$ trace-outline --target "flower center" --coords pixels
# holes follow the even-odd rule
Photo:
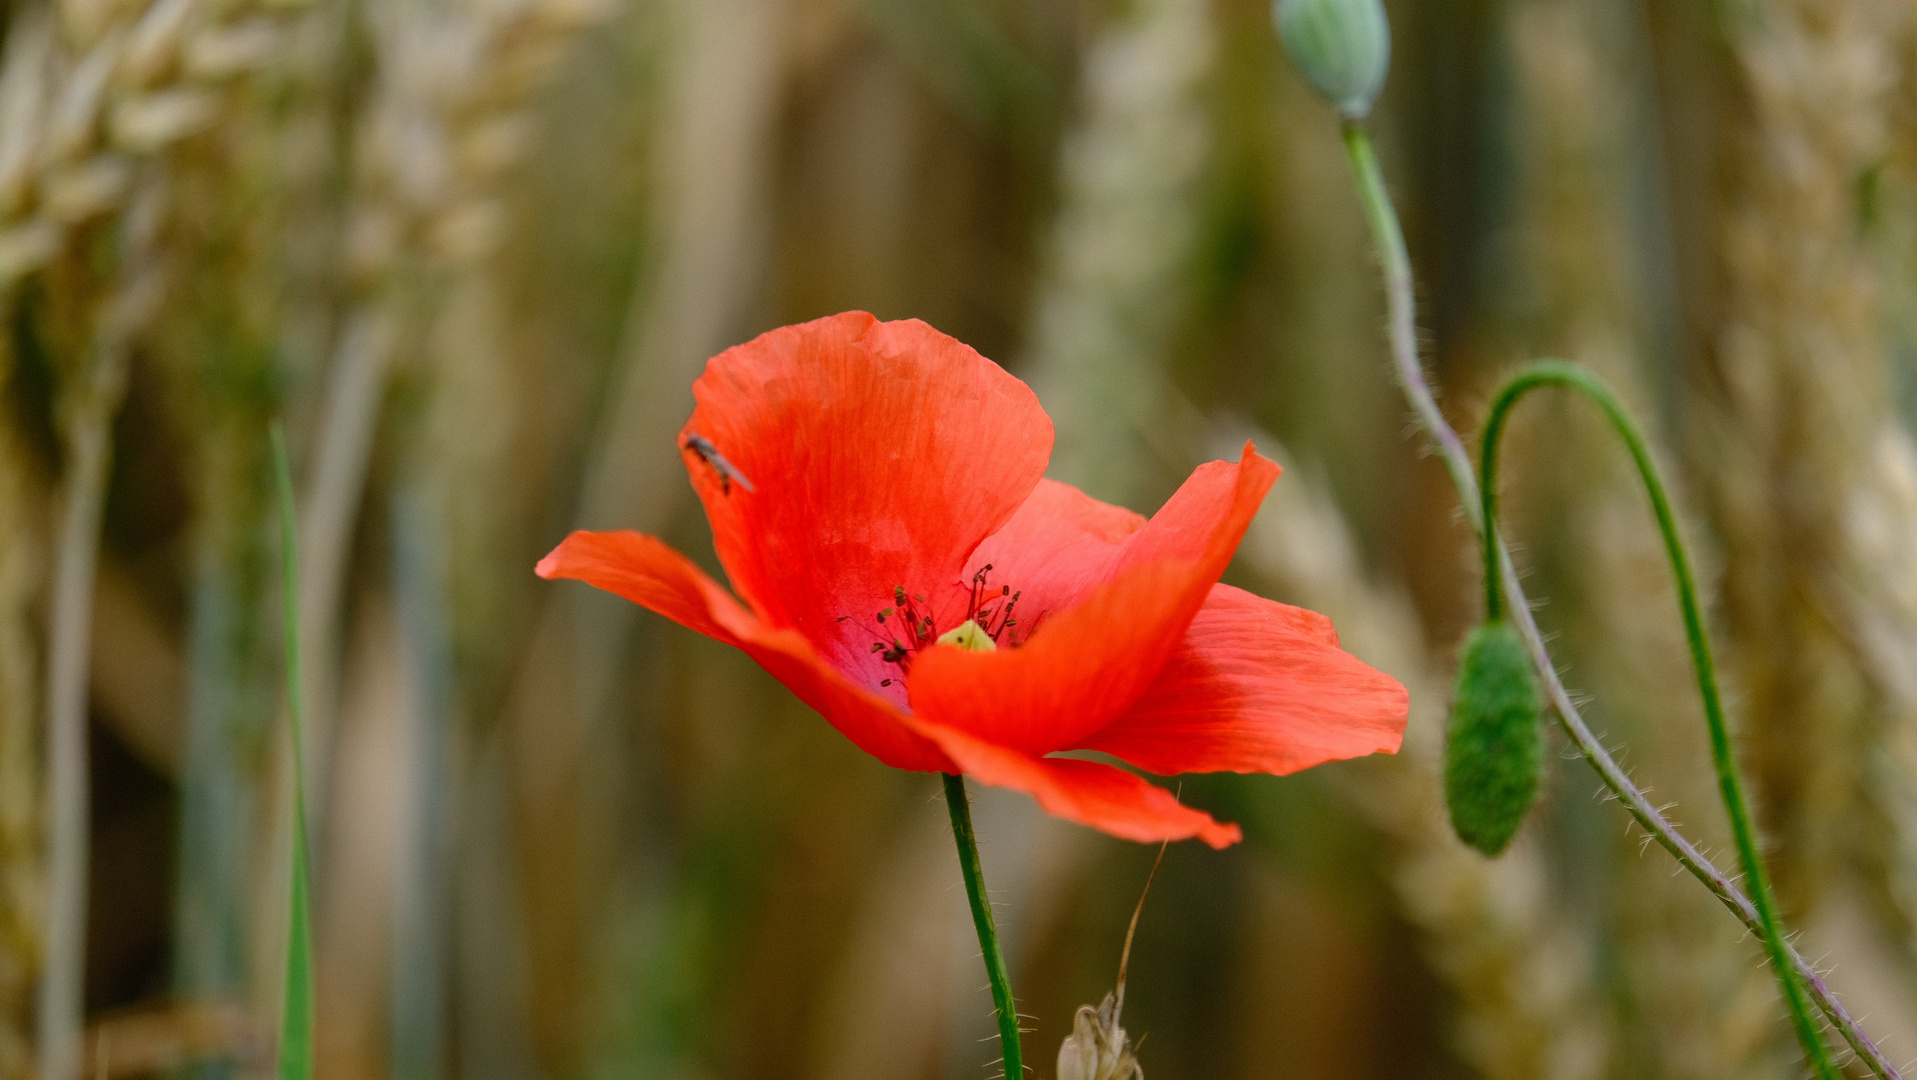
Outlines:
[[[991,652],[996,650],[996,643],[975,620],[969,620],[938,637],[937,643],[952,646],[969,651]]]
[[[895,586],[892,605],[877,612],[871,652],[880,654],[881,661],[899,666],[899,681],[909,672],[912,657],[930,644],[946,644],[973,651],[994,651],[1002,644],[1010,649],[1021,643],[1012,630],[1019,624],[1013,613],[1022,594],[1005,585],[994,588],[988,584],[993,565],[987,564],[974,574],[963,619],[941,635],[924,594],[908,594],[903,586]],[[896,678],[881,679],[881,687],[890,686]]]

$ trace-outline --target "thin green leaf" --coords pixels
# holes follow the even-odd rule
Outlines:
[[[270,440],[278,490],[281,533],[281,565],[287,696],[292,750],[293,842],[288,923],[288,943],[278,1071],[279,1080],[311,1080],[313,1075],[314,981],[308,866],[308,845],[303,786],[304,777],[294,509],[291,477],[282,426],[276,421],[271,425]]]

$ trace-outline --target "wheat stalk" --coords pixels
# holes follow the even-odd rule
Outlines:
[[[603,419],[586,452],[571,525],[586,528],[667,529],[686,498],[678,456],[658,452],[669,445],[690,408],[690,385],[708,357],[732,342],[757,286],[770,212],[778,114],[784,99],[795,13],[783,0],[675,0],[651,12],[672,47],[657,85],[659,129],[652,139],[649,220],[657,238],[655,252],[637,272],[623,317]],[[565,843],[526,849],[521,872],[534,956],[529,991],[543,1038],[561,1045],[561,1060],[578,1056],[585,1027],[579,1021],[592,989],[576,976],[589,960],[599,902],[590,868],[611,860],[617,842],[599,822],[614,797],[593,739],[623,678],[635,613],[626,605],[593,605],[555,591],[543,594],[501,709],[498,752],[511,758],[522,830],[566,837]]]
[[[284,25],[284,16],[266,14],[261,3],[159,0],[147,5],[71,0],[28,8],[9,29],[0,92],[0,291],[58,257],[79,229],[129,204],[138,165],[217,123],[226,110],[229,83],[271,61]]]
[[[1631,76],[1643,69],[1641,34],[1632,14],[1543,1],[1514,10],[1508,26],[1520,95],[1519,123],[1528,154],[1519,163],[1523,280],[1530,351],[1575,358],[1639,401],[1642,377],[1655,368],[1637,360],[1658,350],[1658,299],[1641,282],[1641,268],[1659,252],[1645,252],[1628,193],[1651,148],[1644,146],[1642,92]],[[1530,494],[1538,512],[1506,517],[1513,535],[1540,546],[1540,564],[1571,567],[1550,590],[1582,598],[1561,614],[1581,682],[1596,694],[1625,744],[1657,775],[1659,797],[1684,811],[1693,836],[1719,843],[1726,838],[1703,763],[1708,757],[1701,712],[1682,705],[1694,697],[1670,574],[1636,479],[1615,469],[1619,454],[1607,429],[1566,423],[1584,415],[1573,405],[1508,458],[1522,469],[1507,487]],[[1631,943],[1619,956],[1620,1064],[1700,1076],[1774,1066],[1776,996],[1763,972],[1747,964],[1732,927],[1720,923],[1707,898],[1668,876],[1664,864],[1645,859],[1636,836],[1614,834],[1606,846],[1608,931]],[[1524,518],[1567,525],[1542,530]]]
[[[524,155],[530,133],[529,98],[557,63],[571,38],[611,14],[613,4],[597,0],[466,1],[439,3],[411,2],[376,5],[370,13],[378,70],[369,102],[355,127],[358,142],[341,269],[355,298],[342,318],[326,370],[300,528],[302,639],[310,643],[301,666],[321,762],[332,708],[326,699],[335,665],[333,642],[353,527],[363,490],[379,413],[395,358],[429,336],[447,289],[481,269],[501,238],[504,220],[499,182]]]
[[[1056,431],[1051,474],[1110,501],[1126,502],[1146,493],[1142,482],[1154,460],[1141,441],[1160,419],[1149,389],[1189,303],[1187,282],[1198,230],[1199,191],[1213,127],[1202,92],[1217,48],[1210,14],[1203,5],[1173,0],[1147,0],[1131,5],[1092,41],[1081,64],[1077,123],[1065,136],[1059,163],[1061,204],[1051,228],[1024,359],[1030,381],[1051,410]]]
[[[15,1076],[30,1072],[29,1000],[43,945],[44,868],[40,849],[38,727],[41,664],[32,611],[43,590],[47,507],[21,437],[10,417],[0,417],[0,1074]],[[0,385],[11,384],[11,350],[0,351]]]
[[[87,721],[88,650],[97,546],[111,449],[109,426],[124,391],[128,356],[133,337],[159,299],[163,271],[150,249],[164,203],[164,189],[156,180],[140,186],[141,199],[126,217],[121,238],[122,267],[95,309],[87,351],[61,391],[60,413],[67,472],[62,478],[49,618],[46,687],[45,847],[47,892],[43,973],[38,992],[37,1043],[41,1075],[49,1080],[68,1080],[76,1075],[80,1064],[88,852]]]
[[[1899,527],[1883,520],[1911,511],[1897,480],[1910,471],[1909,441],[1896,435],[1887,389],[1877,274],[1859,228],[1858,177],[1886,154],[1892,93],[1900,76],[1896,39],[1908,16],[1889,3],[1828,6],[1797,0],[1775,6],[1745,29],[1736,46],[1739,81],[1748,107],[1731,131],[1729,148],[1738,162],[1718,236],[1724,294],[1703,405],[1713,422],[1695,469],[1725,550],[1724,606],[1752,744],[1750,761],[1768,805],[1764,823],[1780,842],[1777,863],[1781,897],[1802,916],[1812,914],[1833,883],[1861,859],[1882,868],[1909,864],[1917,837],[1893,810],[1917,789],[1911,758],[1877,751],[1909,740],[1917,710],[1908,675],[1910,648],[1917,640],[1917,604],[1899,580],[1916,562],[1910,517]],[[1854,816],[1873,804],[1884,824],[1860,844]]]
[[[60,255],[76,235],[114,211],[127,211],[120,232],[118,258],[79,362],[61,390],[68,473],[64,478],[47,653],[46,944],[39,996],[38,1040],[42,1076],[66,1080],[78,1071],[86,885],[87,817],[85,715],[92,577],[110,448],[108,430],[123,390],[128,349],[161,291],[160,265],[150,249],[164,211],[165,187],[157,156],[218,119],[223,102],[215,87],[261,60],[272,43],[272,23],[232,21],[240,6],[228,5],[213,18],[193,0],[163,0],[136,12],[123,5],[71,3],[31,8],[11,27],[0,85],[0,296]]]
[[[180,281],[217,285],[182,289],[143,347],[144,364],[186,445],[183,470],[193,506],[187,585],[190,658],[178,778],[180,802],[170,962],[170,987],[180,998],[238,1008],[261,974],[278,969],[249,955],[253,888],[266,849],[271,787],[264,781],[279,690],[269,550],[273,535],[264,434],[287,403],[274,387],[304,375],[292,326],[308,293],[298,288],[289,224],[320,212],[310,155],[291,152],[330,102],[317,65],[314,30],[333,12],[316,9],[289,27],[274,66],[228,96],[224,122],[174,153],[170,243]],[[273,932],[272,954],[283,961],[285,937]]]
[[[1183,461],[1221,430],[1167,383],[1161,363],[1183,311],[1209,123],[1199,97],[1212,55],[1211,28],[1198,5],[1146,4],[1135,7],[1088,53],[1080,125],[1068,136],[1061,164],[1063,205],[1053,228],[1028,351],[1032,379],[1053,412],[1058,432],[1054,472],[1108,497],[1138,496],[1141,478],[1158,462]],[[1602,1017],[1592,1000],[1583,941],[1556,921],[1541,854],[1527,842],[1499,863],[1487,863],[1450,836],[1436,773],[1444,682],[1418,638],[1418,619],[1403,599],[1374,588],[1358,566],[1342,517],[1325,494],[1293,471],[1275,488],[1240,549],[1241,562],[1296,600],[1331,614],[1353,650],[1408,682],[1416,711],[1402,756],[1371,767],[1349,795],[1396,844],[1394,887],[1409,918],[1424,930],[1430,956],[1461,996],[1460,1036],[1468,1055],[1488,1076],[1581,1078],[1601,1075],[1604,1059]],[[1216,453],[1234,456],[1248,433],[1234,428],[1217,438]],[[1262,451],[1277,452],[1275,439],[1252,432]]]
[[[495,301],[491,262],[508,225],[502,187],[531,145],[534,98],[576,36],[613,14],[618,4],[596,0],[449,0],[372,4],[366,10],[375,73],[368,101],[357,118],[342,270],[351,297],[327,369],[301,522],[301,628],[313,770],[324,770],[332,732],[338,618],[354,530],[387,387],[402,372],[430,392],[425,418],[402,426],[402,539],[427,559],[403,565],[401,587],[410,595],[438,596],[450,567],[473,572],[470,549],[489,553],[492,530],[509,519],[485,492],[511,422],[510,395],[498,389],[504,361]],[[449,739],[444,693],[413,702],[406,714],[422,771],[410,787],[400,908],[394,990],[407,1000],[393,1030],[394,1067],[434,1070],[440,1054],[438,997],[448,972],[442,956],[451,857],[445,834],[447,788],[460,782]],[[407,622],[404,654],[414,659],[446,654],[452,611],[435,610]],[[260,890],[261,923],[269,924],[280,908],[276,886]],[[321,1009],[328,1013],[348,999],[328,992]],[[416,664],[410,674],[436,686],[431,671]],[[475,505],[480,512],[448,517]]]
[[[449,285],[480,269],[503,235],[500,179],[524,156],[530,134],[530,99],[577,34],[612,14],[614,0],[525,0],[430,3],[414,1],[375,5],[370,14],[379,71],[370,102],[356,128],[360,140],[343,267],[359,297],[344,317],[327,373],[301,525],[302,638],[313,644],[303,665],[309,697],[331,685],[333,639],[351,532],[370,458],[376,419],[395,357],[427,336]],[[317,699],[307,703],[322,745],[330,706]]]
[[[1331,616],[1346,648],[1405,683],[1413,706],[1403,746],[1396,757],[1376,759],[1340,787],[1347,799],[1391,840],[1391,883],[1405,916],[1422,931],[1425,953],[1458,998],[1457,1035],[1460,1049],[1481,1074],[1494,1080],[1582,1080],[1606,1075],[1608,1019],[1598,997],[1588,936],[1563,916],[1543,852],[1528,832],[1498,860],[1487,860],[1459,842],[1450,830],[1440,778],[1447,679],[1422,640],[1420,621],[1405,595],[1375,584],[1361,566],[1342,514],[1318,481],[1290,467],[1254,520],[1238,553],[1243,563],[1284,597]],[[1274,438],[1227,424],[1216,428],[1215,449],[1222,454],[1251,435],[1264,452],[1283,454]]]

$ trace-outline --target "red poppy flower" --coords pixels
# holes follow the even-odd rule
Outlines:
[[[1202,465],[1151,520],[1045,478],[1053,426],[1027,386],[966,346],[918,321],[882,322],[859,311],[773,331],[714,357],[694,387],[697,405],[679,440],[711,525],[719,560],[742,602],[659,539],[630,532],[574,532],[536,567],[541,577],[582,579],[746,652],[862,749],[895,768],[959,773],[1031,794],[1048,812],[1132,841],[1196,837],[1223,848],[1242,834],[1128,771],[1101,761],[1049,756],[1062,751],[1098,751],[1155,774],[1225,771],[1283,774],[1332,760],[1397,749],[1407,716],[1407,694],[1399,684],[1340,650],[1328,619],[1217,583],[1279,468],[1247,445],[1239,461]]]

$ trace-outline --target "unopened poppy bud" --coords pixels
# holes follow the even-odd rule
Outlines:
[[[1346,119],[1359,119],[1368,114],[1385,81],[1390,59],[1390,38],[1388,21],[1381,0],[1276,0],[1272,15],[1288,52],[1304,76]]]
[[[968,619],[967,621],[938,637],[936,643],[954,646],[969,651],[990,652],[996,650],[996,643],[977,621]]]
[[[1487,855],[1496,855],[1508,845],[1537,794],[1543,766],[1540,726],[1541,703],[1530,660],[1516,631],[1502,619],[1476,628],[1464,648],[1449,726],[1445,759],[1445,793],[1453,827],[1460,839]]]

